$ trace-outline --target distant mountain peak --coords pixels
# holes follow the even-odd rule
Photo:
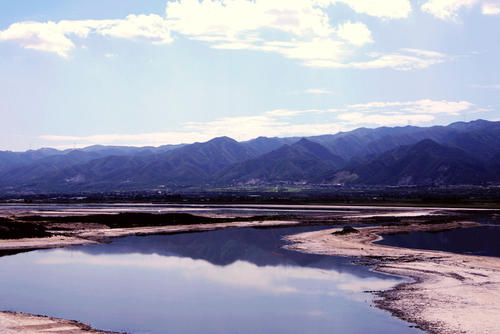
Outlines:
[[[206,142],[207,143],[238,143],[237,141],[232,138],[231,138],[227,136],[219,136],[221,137],[216,137]]]
[[[315,144],[317,144],[312,141],[307,139],[308,138],[303,137],[295,143],[292,145],[302,145]]]

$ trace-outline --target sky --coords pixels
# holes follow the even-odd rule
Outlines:
[[[205,141],[217,136],[229,136],[239,141],[261,136],[307,136],[348,131],[359,127],[440,125],[477,119],[500,120],[500,0],[179,0],[175,1],[95,0],[0,0],[0,150],[22,151],[44,147],[73,148],[97,144],[147,146]]]

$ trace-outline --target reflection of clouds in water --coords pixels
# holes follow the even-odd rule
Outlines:
[[[363,279],[359,279],[354,281],[338,284],[338,288],[345,291],[362,292],[368,290],[383,290],[388,288],[398,283],[398,281],[394,280],[382,280],[374,278],[367,278]],[[388,282],[392,282],[389,284],[388,286]]]
[[[393,279],[367,278],[361,278],[351,274],[331,270],[293,266],[264,266],[260,267],[245,261],[238,261],[226,266],[218,266],[204,260],[196,260],[186,257],[135,254],[117,255],[92,255],[78,251],[56,250],[45,254],[44,258],[37,260],[39,264],[53,265],[76,264],[112,267],[129,267],[146,268],[167,271],[176,271],[180,273],[187,279],[202,278],[206,280],[220,284],[238,287],[246,287],[253,288],[276,294],[290,293],[338,295],[338,290],[352,293],[356,293],[368,290],[380,290],[390,288],[399,282]],[[319,281],[331,283],[334,290],[325,291],[314,289],[318,287],[312,281]]]
[[[325,312],[324,312],[320,310],[310,310],[312,311],[308,311],[307,310],[306,315],[313,317],[320,317],[325,315]]]

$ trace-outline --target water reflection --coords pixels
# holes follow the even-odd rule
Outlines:
[[[91,255],[81,252],[72,252],[69,257],[66,250],[55,250],[35,262],[36,264],[53,265],[74,265],[114,267],[125,267],[131,269],[143,270],[152,269],[169,274],[181,271],[183,277],[188,280],[194,278],[229,286],[259,289],[274,293],[330,293],[330,291],[320,291],[309,288],[305,289],[299,284],[301,280],[307,280],[314,287],[317,280],[328,281],[334,290],[362,292],[367,289],[385,289],[398,284],[399,280],[387,278],[364,278],[330,269],[328,270],[303,267],[287,266],[260,266],[244,261],[236,261],[229,265],[223,266],[218,266],[203,260],[195,260],[184,257],[136,254],[118,255]]]
[[[213,232],[162,236],[124,238],[110,244],[31,252],[0,258],[0,308],[33,313],[39,313],[89,322],[99,328],[137,333],[253,333],[417,333],[406,324],[370,306],[370,295],[361,291],[386,288],[398,282],[397,278],[370,273],[366,268],[350,265],[346,259],[303,254],[279,249],[281,236],[297,229],[233,229]]]
[[[143,237],[132,237],[113,240],[112,244],[102,245],[93,245],[72,248],[72,250],[79,250],[91,254],[105,254],[136,253],[147,254],[172,255],[197,259],[202,259],[217,265],[227,265],[239,260],[243,260],[260,266],[271,265],[281,265],[320,268],[335,268],[341,271],[355,272],[357,276],[372,275],[366,268],[352,265],[352,259],[306,254],[281,248],[285,243],[281,238],[286,235],[321,229],[326,227],[291,227],[289,228],[233,228],[209,232],[195,233],[186,233],[174,235],[162,235]]]

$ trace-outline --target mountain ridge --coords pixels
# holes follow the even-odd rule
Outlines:
[[[248,141],[239,142],[229,137],[217,137],[202,143],[148,147],[128,147],[95,145],[82,149],[61,151],[48,148],[23,152],[0,151],[0,192],[15,191],[48,192],[102,191],[128,189],[148,189],[161,187],[210,186],[226,186],[248,184],[270,184],[278,182],[366,185],[437,184],[482,184],[499,182],[500,172],[500,122],[477,120],[469,122],[456,122],[446,126],[419,127],[411,126],[399,127],[359,128],[352,131],[318,136],[278,138],[259,137]]]

